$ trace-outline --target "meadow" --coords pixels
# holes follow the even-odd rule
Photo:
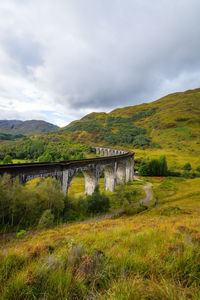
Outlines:
[[[153,191],[155,198],[158,198],[158,205],[154,206],[154,201],[148,204],[148,209],[138,214],[115,216],[108,220],[67,225],[61,225],[48,230],[37,231],[22,238],[5,241],[1,240],[0,253],[0,299],[87,299],[200,299],[200,178],[193,179],[175,178],[163,178],[145,178],[153,183]]]
[[[191,153],[193,152],[180,151],[176,149],[170,150],[172,149],[151,149],[149,148],[144,150],[140,149],[132,149],[135,153],[135,160],[139,159],[141,160],[149,158],[149,159],[156,158],[156,159],[163,155],[166,156],[169,169],[170,170],[174,170],[183,171],[183,169],[184,165],[188,162],[190,163],[194,172],[196,171],[197,166],[200,166],[200,158],[199,154],[196,154],[199,152]]]

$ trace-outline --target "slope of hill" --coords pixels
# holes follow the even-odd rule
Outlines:
[[[21,239],[15,239],[8,242],[2,242],[0,246],[0,299],[4,300],[15,299],[99,299],[153,299],[157,300],[180,299],[192,299],[196,300],[200,298],[200,270],[199,266],[200,252],[200,203],[199,199],[200,193],[200,178],[192,179],[182,179],[168,178],[152,179],[156,193],[159,197],[159,204],[155,207],[150,204],[149,209],[137,215],[121,216],[117,215],[112,219],[99,222],[95,221],[82,224],[63,225],[51,229],[34,232]]]
[[[182,164],[191,157],[194,157],[193,164],[200,163],[199,157],[200,151],[200,89],[196,89],[183,92],[171,94],[151,103],[146,103],[139,105],[115,109],[109,113],[92,113],[87,115],[80,120],[73,122],[64,128],[60,129],[60,133],[65,133],[78,142],[86,142],[90,144],[94,143],[99,144],[121,146],[136,149],[136,153],[139,157],[144,156],[144,152],[152,154],[156,156],[162,154],[168,153],[172,156],[175,155],[173,165],[176,167],[177,156],[181,156],[185,155]]]
[[[21,135],[28,135],[28,136],[36,134],[47,133],[58,130],[59,127],[45,121],[39,120],[30,120],[26,121],[14,120],[0,120],[0,133],[5,135],[5,140],[6,138],[6,134],[12,135],[8,138],[10,139],[12,136]]]

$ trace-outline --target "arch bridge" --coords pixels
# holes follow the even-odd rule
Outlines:
[[[85,178],[85,194],[91,195],[99,181],[100,176],[104,171],[104,191],[114,191],[117,183],[132,181],[134,172],[134,152],[126,150],[106,147],[93,147],[93,150],[102,157],[93,158],[89,159],[54,162],[14,164],[6,165],[0,165],[0,173],[1,177],[5,173],[10,174],[13,180],[18,177],[21,184],[23,184],[35,178],[42,177],[50,177],[55,178],[60,181],[64,193],[67,193],[69,187],[73,177],[82,172]]]

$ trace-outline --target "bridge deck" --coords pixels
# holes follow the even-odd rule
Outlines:
[[[93,158],[86,159],[76,160],[59,161],[53,162],[40,162],[28,163],[8,164],[4,164],[0,165],[0,173],[5,172],[5,170],[22,168],[32,168],[45,167],[68,166],[73,166],[86,164],[98,162],[104,162],[108,160],[113,160],[121,158],[131,157],[134,156],[135,153],[131,151],[128,151],[127,153],[109,156],[108,156]]]

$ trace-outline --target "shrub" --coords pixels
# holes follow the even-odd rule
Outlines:
[[[139,175],[144,176],[167,176],[168,174],[168,170],[166,158],[165,156],[161,156],[159,159],[152,159],[152,160],[148,162],[149,161],[143,161],[140,166],[138,170]]]
[[[191,164],[189,162],[185,164],[183,168],[185,171],[191,171],[192,169]]]
[[[46,210],[45,210],[42,215],[39,221],[38,226],[40,228],[47,228],[53,225],[54,217],[54,215],[52,214],[50,209]]]
[[[26,232],[26,230],[20,230],[17,234],[17,238],[21,238],[25,236]]]
[[[10,155],[6,155],[3,160],[3,163],[6,164],[12,164],[12,162],[13,164],[12,159]]]
[[[200,164],[198,167],[197,165],[196,171],[199,172],[200,172]]]
[[[48,152],[46,152],[38,158],[38,161],[41,162],[49,162],[53,161],[53,159],[50,153]]]
[[[138,172],[139,175],[142,176],[148,176],[149,172],[148,171],[148,166],[147,162],[143,161],[139,167]]]
[[[134,140],[133,145],[136,146],[146,146],[150,144],[150,141],[146,135],[142,134],[138,135],[137,135]]]
[[[95,190],[91,196],[87,196],[88,210],[89,213],[95,213],[104,212],[108,211],[108,210],[110,206],[110,201],[108,197],[104,194],[100,194],[99,190],[99,186],[97,185],[95,189]]]
[[[125,208],[124,212],[127,216],[131,216],[139,213],[144,211],[148,209],[148,206],[141,204],[140,205],[136,207],[135,205],[134,207],[129,205],[129,206]]]

